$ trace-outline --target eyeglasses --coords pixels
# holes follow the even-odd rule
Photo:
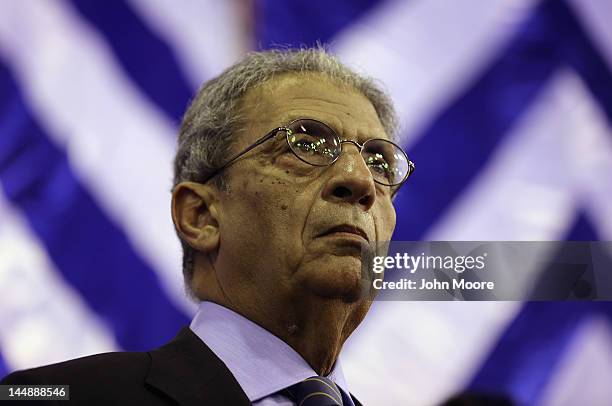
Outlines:
[[[415,166],[413,162],[409,160],[402,148],[389,140],[377,138],[369,139],[362,144],[355,141],[341,139],[334,130],[322,122],[312,119],[298,119],[283,127],[275,128],[232,158],[226,163],[209,175],[202,183],[205,183],[239,158],[256,147],[273,138],[281,132],[285,134],[286,141],[290,149],[297,158],[306,163],[315,166],[330,166],[339,159],[343,143],[352,143],[358,148],[360,153],[371,173],[375,182],[385,186],[398,187],[414,172]]]

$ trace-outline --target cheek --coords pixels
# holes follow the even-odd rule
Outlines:
[[[396,224],[396,212],[393,205],[390,203],[385,203],[381,209],[380,214],[377,218],[377,227],[379,231],[378,236],[377,235],[379,241],[390,241]]]
[[[286,177],[287,181],[297,187],[304,187],[303,183],[309,180],[317,175],[317,172],[320,172],[320,168],[312,165],[307,164],[299,160],[297,157],[290,153],[285,153],[280,155],[279,155],[273,160],[273,164],[282,172],[283,177]]]
[[[279,258],[286,258],[292,262],[292,257],[301,255],[302,249],[302,231],[308,213],[303,202],[303,191],[300,186],[282,176],[277,176],[254,174],[251,178],[240,183],[239,187],[231,191],[230,199],[233,203],[232,213],[241,220],[234,224],[238,232],[246,233],[248,229],[252,241],[243,241],[260,250],[260,256],[265,252]]]

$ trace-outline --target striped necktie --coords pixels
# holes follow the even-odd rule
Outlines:
[[[295,401],[298,406],[343,406],[341,391],[330,379],[320,376],[313,376],[286,389],[291,398]]]

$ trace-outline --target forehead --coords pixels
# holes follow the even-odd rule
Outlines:
[[[370,138],[389,138],[385,132],[372,103],[362,94],[353,88],[335,83],[325,76],[320,74],[288,74],[277,77],[262,84],[248,92],[243,99],[242,111],[249,124],[254,127],[269,128],[284,125],[297,118],[311,118],[323,121],[339,132],[342,137],[363,141]]]

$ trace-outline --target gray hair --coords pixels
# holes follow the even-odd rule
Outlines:
[[[326,76],[334,83],[352,88],[363,94],[372,104],[388,136],[394,138],[397,131],[396,112],[388,95],[373,79],[359,74],[344,65],[322,47],[296,50],[273,50],[250,53],[217,77],[203,84],[193,100],[183,118],[178,139],[178,148],[174,161],[174,186],[183,181],[203,182],[209,175],[224,164],[230,154],[230,150],[243,123],[239,112],[241,99],[251,89],[282,74],[318,73]],[[183,273],[186,290],[189,295],[195,297],[191,286],[194,272],[194,249],[181,239],[183,251]],[[224,189],[226,185],[223,176],[219,175],[210,180],[218,189]]]

